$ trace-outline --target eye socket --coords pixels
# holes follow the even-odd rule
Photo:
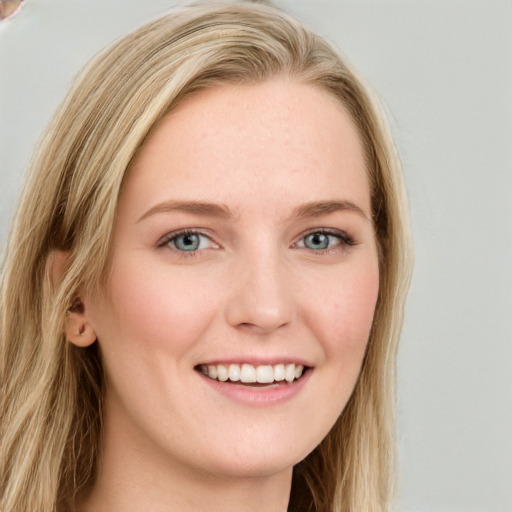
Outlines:
[[[345,233],[336,231],[334,232],[323,230],[311,232],[304,236],[296,245],[296,247],[305,248],[314,251],[327,251],[336,247],[342,244],[345,245],[353,245],[353,243],[349,237]]]
[[[193,254],[198,251],[206,249],[220,247],[207,235],[197,231],[186,230],[178,232],[170,233],[163,238],[158,244],[159,247],[169,247],[177,252]],[[303,236],[294,246],[317,252],[324,252],[338,248],[338,246],[350,246],[354,245],[353,240],[345,233],[341,231],[321,229],[309,233]]]
[[[185,232],[173,233],[166,236],[158,245],[162,247],[164,246],[168,246],[172,249],[186,253],[192,253],[197,251],[217,246],[207,235],[193,231],[183,231]]]

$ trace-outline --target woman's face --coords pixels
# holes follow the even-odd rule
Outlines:
[[[379,284],[378,257],[371,216],[369,187],[361,143],[353,122],[337,100],[314,86],[275,80],[260,85],[218,86],[188,99],[160,123],[132,163],[121,192],[113,238],[111,273],[102,296],[83,296],[84,312],[100,343],[107,382],[105,411],[106,443],[122,443],[122,455],[155,460],[188,471],[235,475],[266,475],[287,471],[320,443],[339,416],[356,384],[372,322]]]

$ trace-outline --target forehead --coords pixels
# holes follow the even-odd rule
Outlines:
[[[329,93],[315,86],[281,79],[254,85],[221,85],[201,92],[188,98],[157,125],[131,164],[123,195],[144,195],[153,202],[168,200],[171,195],[173,199],[184,200],[189,199],[228,202],[236,209],[258,200],[260,205],[284,206],[286,199],[305,202],[332,198],[326,196],[341,195],[345,199],[360,203],[363,209],[370,211],[367,175],[361,140],[354,122],[339,100]]]

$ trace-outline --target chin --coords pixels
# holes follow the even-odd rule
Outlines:
[[[324,435],[308,436],[306,437],[299,432],[291,434],[284,429],[278,435],[265,436],[263,441],[261,436],[249,440],[247,435],[238,446],[235,442],[228,443],[226,448],[221,451],[217,450],[201,461],[204,468],[206,462],[212,473],[221,474],[232,477],[266,477],[280,473],[291,472],[294,466],[305,458],[310,452],[314,450]]]

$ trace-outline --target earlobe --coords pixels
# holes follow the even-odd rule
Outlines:
[[[66,339],[70,342],[79,347],[86,347],[92,345],[96,340],[96,335],[94,330],[86,319],[84,306],[78,297],[75,302],[68,312],[65,331]]]
[[[65,331],[66,339],[75,345],[81,347],[87,347],[96,341],[96,335],[94,330],[87,320],[85,308],[79,297],[77,297],[67,313]],[[53,250],[49,256],[48,261],[51,279],[54,286],[61,281],[66,271],[68,263],[68,252],[59,250]]]

